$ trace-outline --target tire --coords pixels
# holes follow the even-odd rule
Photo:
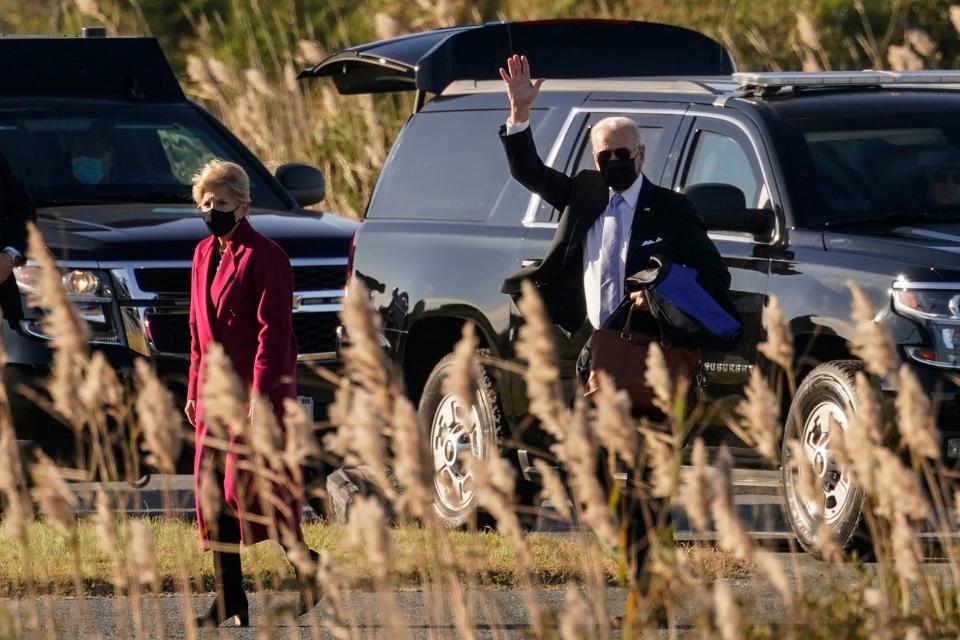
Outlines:
[[[789,466],[791,453],[786,443],[791,439],[798,439],[808,456],[807,464],[801,467],[819,476],[817,483],[824,490],[824,507],[822,517],[830,527],[837,542],[844,551],[857,551],[862,558],[872,555],[872,546],[863,524],[863,493],[831,458],[828,451],[830,415],[844,429],[848,423],[848,418],[859,410],[859,400],[856,390],[855,375],[863,369],[863,363],[853,360],[825,362],[816,367],[805,377],[792,402],[785,424],[782,452],[782,472],[785,512],[799,544],[812,555],[819,556],[814,540],[814,533],[819,519],[816,506],[804,500],[798,493],[797,486],[798,473]]]
[[[460,527],[470,523],[477,524],[477,498],[472,476],[468,470],[467,456],[479,457],[482,461],[496,453],[504,422],[494,380],[488,371],[483,370],[477,382],[469,425],[463,425],[456,416],[456,397],[444,393],[444,382],[450,371],[453,361],[452,353],[440,360],[429,375],[419,402],[419,416],[427,431],[428,458],[433,464],[434,508],[440,519],[449,527]]]

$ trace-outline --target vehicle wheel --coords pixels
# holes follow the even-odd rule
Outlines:
[[[855,382],[856,373],[863,370],[862,362],[851,360],[827,362],[818,366],[807,375],[798,389],[790,408],[785,424],[782,452],[782,473],[785,508],[788,519],[801,547],[818,556],[814,540],[817,523],[822,518],[832,530],[835,538],[842,549],[858,551],[862,557],[873,551],[862,525],[862,505],[864,494],[852,481],[849,471],[843,471],[829,449],[831,420],[842,429],[846,429],[851,416],[859,410],[859,403]],[[786,444],[791,439],[798,439],[807,457],[806,464],[800,465],[803,472],[815,473],[816,484],[822,488],[824,496],[823,513],[819,513],[819,504],[804,500],[798,493],[798,472],[790,468],[789,462],[791,454]]]
[[[429,436],[427,444],[433,465],[434,508],[441,520],[450,527],[458,527],[475,520],[477,505],[475,481],[469,470],[469,458],[487,459],[496,453],[503,420],[494,380],[486,370],[478,380],[473,406],[467,421],[461,421],[457,414],[458,401],[454,395],[444,393],[444,382],[453,363],[452,353],[439,361],[427,379],[420,401],[418,410],[422,423],[427,427]]]

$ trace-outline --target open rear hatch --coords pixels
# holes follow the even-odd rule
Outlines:
[[[593,20],[554,20],[546,21],[492,23],[427,31],[353,47],[334,54],[313,67],[302,71],[298,77],[331,77],[342,95],[416,90],[422,95],[428,93],[439,94],[451,83],[458,80],[489,80],[499,78],[498,70],[509,56],[518,53],[530,56],[537,77],[572,79],[668,76],[706,76],[729,75],[737,69],[729,52],[717,42],[700,33],[671,25],[633,21]]]

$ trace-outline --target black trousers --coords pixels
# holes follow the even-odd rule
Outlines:
[[[216,531],[210,531],[210,540],[214,543],[213,554],[213,566],[217,595],[217,606],[222,607],[221,618],[231,612],[246,608],[247,597],[243,590],[243,568],[240,563],[240,523],[226,505],[221,505]],[[220,549],[219,545],[229,545],[229,549]]]
[[[213,544],[213,555],[217,604],[227,612],[236,610],[246,604],[246,597],[243,588],[243,576],[239,548],[241,540],[240,522],[227,503],[222,503],[215,527],[209,531],[210,540]],[[215,480],[221,488],[224,484],[223,469],[214,464]],[[228,546],[228,549],[222,549],[221,545]]]
[[[216,530],[209,530],[210,541],[214,543],[213,554],[217,600],[217,606],[223,607],[221,613],[234,611],[240,608],[245,608],[247,599],[243,589],[243,577],[239,546],[241,542],[240,522],[229,506],[223,503],[216,524]],[[314,576],[303,575],[299,567],[294,563],[295,573],[302,589]],[[224,479],[222,469],[216,468],[214,473],[219,486],[223,486]],[[319,561],[319,554],[311,548],[307,552],[315,563]],[[282,543],[287,554],[292,550]],[[228,545],[228,550],[223,550],[220,545]]]

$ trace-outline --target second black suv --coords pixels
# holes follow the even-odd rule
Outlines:
[[[824,489],[825,518],[843,544],[849,543],[860,516],[860,492],[829,455],[830,419],[843,426],[858,405],[853,375],[863,367],[851,354],[850,281],[857,282],[880,312],[876,319],[892,332],[902,361],[912,367],[940,405],[940,425],[947,457],[960,456],[957,388],[945,374],[960,366],[960,93],[943,83],[960,81],[960,72],[735,74],[731,59],[718,44],[688,30],[639,23],[563,22],[488,25],[421,34],[341,52],[311,72],[332,76],[343,91],[413,90],[438,93],[410,118],[392,148],[357,237],[353,261],[354,276],[366,283],[383,314],[387,349],[400,364],[430,432],[436,476],[436,509],[454,523],[463,520],[475,504],[471,481],[459,451],[482,456],[501,439],[517,448],[521,468],[528,469],[527,451],[538,447],[536,430],[525,429],[526,395],[520,377],[501,372],[482,389],[471,424],[458,423],[442,386],[451,350],[465,321],[475,323],[483,347],[499,358],[513,358],[519,313],[500,287],[505,275],[545,254],[561,213],[510,178],[497,131],[509,113],[498,68],[511,52],[528,54],[534,73],[547,78],[532,114],[533,135],[546,164],[569,174],[591,166],[590,125],[610,115],[629,116],[641,127],[646,151],[644,174],[659,185],[687,193],[697,206],[731,273],[733,298],[746,327],[736,352],[704,354],[697,384],[710,408],[696,428],[710,446],[729,445],[740,465],[762,464],[726,425],[754,366],[774,374],[756,348],[764,338],[763,308],[776,295],[795,337],[799,391],[783,408],[786,436],[799,438]],[[816,510],[797,495],[791,473],[783,472],[786,508],[799,540],[810,547]],[[564,376],[572,383],[575,359],[590,330],[587,323],[576,336],[556,335]]]
[[[209,233],[190,201],[191,176],[207,159],[218,157],[239,163],[251,177],[252,225],[283,247],[291,259],[295,283],[294,322],[301,366],[298,382],[303,403],[321,411],[332,394],[307,366],[336,364],[335,332],[345,279],[347,254],[356,223],[335,215],[302,209],[324,198],[324,179],[316,169],[302,165],[283,165],[274,176],[235,136],[207,111],[185,97],[157,42],[149,38],[1,37],[0,50],[0,148],[36,202],[39,227],[63,272],[68,293],[90,328],[93,347],[103,352],[125,380],[131,376],[134,358],[148,358],[175,391],[184,392],[190,349],[188,314],[191,261],[195,244]],[[70,459],[74,436],[41,412],[24,388],[42,392],[49,372],[50,352],[38,310],[27,305],[27,297],[36,281],[36,265],[29,263],[14,272],[24,299],[24,317],[2,323],[8,360],[4,378],[11,394],[18,439]]]

